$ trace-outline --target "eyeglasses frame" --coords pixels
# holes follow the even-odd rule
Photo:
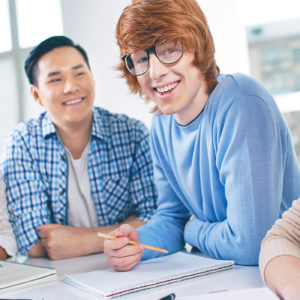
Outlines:
[[[159,57],[156,52],[156,47],[161,45],[154,45],[149,47],[144,50],[140,50],[143,51],[145,51],[147,55],[149,63],[148,62],[148,66],[145,72],[142,73],[137,75],[137,74],[132,73],[129,68],[127,62],[127,57],[131,56],[131,54],[126,54],[121,57],[125,64],[127,69],[132,75],[137,76],[141,76],[145,74],[149,70],[150,62],[150,54],[152,53],[156,54],[155,55],[161,63],[168,65],[171,65],[177,63],[182,57],[184,53],[184,47],[182,41],[180,41],[180,43],[182,47],[182,51],[181,55],[176,61],[169,63],[163,62]]]

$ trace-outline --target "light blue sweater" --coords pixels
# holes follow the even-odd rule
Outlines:
[[[219,76],[219,83],[210,95],[202,113],[186,127],[178,125],[173,116],[163,115],[153,117],[151,133],[151,144],[154,163],[155,180],[159,195],[157,212],[147,224],[138,229],[141,242],[158,246],[173,252],[181,250],[185,241],[211,257],[222,259],[233,259],[238,264],[250,265],[257,264],[261,240],[277,218],[291,205],[292,201],[300,196],[300,173],[288,128],[271,95],[256,81],[242,74]],[[142,259],[148,259],[161,254],[146,249]]]

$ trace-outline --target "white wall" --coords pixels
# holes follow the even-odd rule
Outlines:
[[[124,113],[142,120],[149,126],[151,122],[150,105],[146,106],[143,100],[136,95],[131,95],[123,79],[118,78],[119,74],[113,67],[119,62],[119,52],[115,38],[115,27],[122,10],[131,0],[61,0],[63,21],[64,33],[79,43],[87,50],[91,63],[92,70],[96,80],[96,104],[115,112]],[[289,18],[300,17],[300,0],[294,0],[213,0],[197,0],[207,17],[216,45],[216,59],[222,73],[229,73],[238,72],[249,73],[249,67],[246,34],[246,26]]]
[[[103,107],[113,112],[124,113],[130,116],[144,121],[146,125],[150,126],[152,117],[150,113],[151,106],[145,104],[145,102],[136,95],[131,94],[124,80],[118,77],[121,75],[114,68],[119,62],[120,57],[118,48],[115,37],[115,26],[122,11],[129,1],[125,0],[61,0],[64,31],[65,35],[71,37],[75,42],[80,44],[84,47],[88,54],[91,66],[96,82],[96,95],[95,104]]]

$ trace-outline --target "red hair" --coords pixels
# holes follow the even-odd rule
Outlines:
[[[217,77],[219,73],[219,69],[215,61],[215,49],[213,39],[205,16],[195,0],[132,0],[132,4],[124,9],[119,19],[116,29],[116,36],[121,55],[128,54],[138,50],[143,50],[151,46],[165,43],[171,41],[182,41],[185,49],[194,53],[194,59],[193,63],[203,75],[207,85],[207,92],[210,93],[217,84]],[[117,68],[126,80],[131,92],[143,95],[141,88],[138,83],[137,78],[128,71],[124,62],[122,61]]]

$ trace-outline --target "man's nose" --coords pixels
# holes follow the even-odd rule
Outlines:
[[[64,89],[64,93],[72,93],[78,90],[78,86],[75,78],[70,77],[65,80]]]
[[[149,61],[149,74],[151,79],[155,80],[159,79],[168,73],[168,67],[161,62],[160,61],[156,56],[155,54],[150,54]]]

